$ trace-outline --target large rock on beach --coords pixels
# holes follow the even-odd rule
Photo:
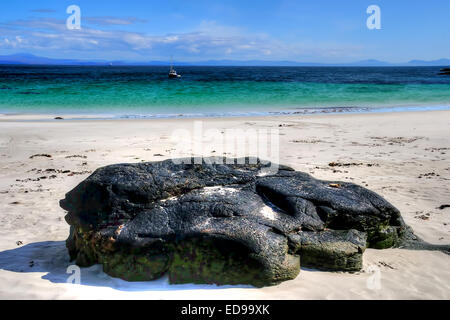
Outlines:
[[[279,166],[252,158],[231,160],[223,159],[224,164],[217,164],[218,159],[206,158],[199,164],[193,164],[194,159],[133,164],[119,164],[100,168],[66,195],[60,204],[68,213],[65,220],[72,226],[67,246],[72,260],[83,267],[101,263],[107,274],[130,281],[144,281],[156,279],[168,274],[171,283],[244,284],[261,287],[296,278],[300,271],[300,264],[310,268],[337,271],[359,271],[362,267],[362,257],[366,247],[383,248],[398,246],[406,234],[411,235],[398,210],[376,193],[351,183],[318,180],[309,175],[285,166]]]

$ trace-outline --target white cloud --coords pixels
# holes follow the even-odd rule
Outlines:
[[[52,50],[75,54],[91,52],[93,59],[99,58],[106,59],[126,59],[130,57],[139,57],[143,60],[164,59],[172,55],[176,56],[179,60],[193,61],[207,59],[266,59],[315,60],[319,58],[351,57],[360,54],[362,47],[348,45],[300,41],[294,42],[285,42],[264,34],[258,34],[245,31],[235,27],[221,25],[214,21],[203,21],[191,32],[173,34],[153,35],[143,33],[118,30],[103,30],[96,28],[92,28],[82,23],[82,30],[67,30],[65,26],[65,20],[47,19],[18,20],[8,23],[0,24],[0,28],[4,31],[0,37],[0,49],[18,49],[36,51]],[[123,20],[109,17],[97,17],[95,21],[99,24],[108,25],[125,25],[134,19]]]

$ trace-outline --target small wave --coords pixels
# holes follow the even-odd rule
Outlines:
[[[347,107],[326,107],[293,109],[291,110],[269,111],[253,112],[217,112],[195,113],[160,114],[128,114],[115,116],[115,118],[122,119],[159,119],[182,118],[209,118],[244,117],[282,116],[297,115],[329,114],[348,113],[373,113],[396,112],[417,111],[450,110],[450,105],[448,106],[405,106],[399,107],[395,106],[391,107],[359,107],[355,106]]]
[[[237,111],[221,112],[207,112],[189,113],[155,114],[146,113],[142,114],[134,114],[112,113],[108,114],[100,113],[70,113],[51,111],[53,112],[35,113],[18,113],[4,112],[0,111],[5,116],[19,116],[24,115],[33,116],[32,119],[22,119],[18,121],[48,121],[49,117],[54,120],[54,114],[64,115],[64,120],[68,121],[89,120],[117,120],[162,119],[187,119],[222,118],[256,117],[316,115],[325,114],[343,114],[372,113],[406,112],[415,111],[429,111],[450,110],[450,105],[426,106],[419,106],[400,106],[378,107],[360,107],[356,106],[340,107],[325,107],[303,108],[294,108],[287,110],[235,112]]]

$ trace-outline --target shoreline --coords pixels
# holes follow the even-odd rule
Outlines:
[[[426,105],[422,106],[403,106],[381,107],[336,107],[306,108],[302,109],[258,112],[234,112],[216,113],[166,114],[159,114],[155,115],[149,114],[136,115],[116,114],[81,114],[69,113],[70,114],[58,113],[0,113],[0,122],[21,121],[29,122],[56,121],[116,121],[131,120],[161,120],[184,119],[225,119],[229,118],[233,119],[246,118],[261,118],[299,116],[322,115],[351,114],[397,113],[404,112],[412,112],[441,111],[450,110],[450,105]]]

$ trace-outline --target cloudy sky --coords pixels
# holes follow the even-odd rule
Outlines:
[[[168,1],[144,0],[69,0],[41,0],[37,1],[21,0],[8,1],[2,0],[0,14],[0,55],[27,53],[54,58],[65,58],[99,60],[124,60],[135,61],[166,60],[172,55],[175,60],[198,61],[213,59],[252,60],[289,60],[307,62],[337,63],[371,59],[400,62],[416,59],[430,60],[450,57],[450,1],[446,0],[368,0],[258,0],[180,0]],[[66,10],[69,5],[78,5],[81,9],[81,30],[68,30],[66,26],[67,15]],[[381,30],[369,30],[366,25],[368,6],[374,4],[381,8]]]

